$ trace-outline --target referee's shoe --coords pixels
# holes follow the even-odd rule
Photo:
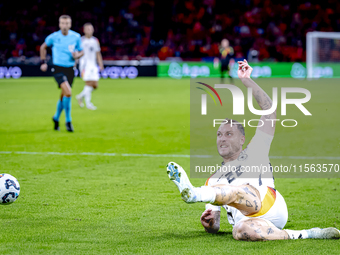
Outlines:
[[[54,123],[54,130],[59,131],[60,130],[59,127],[59,121],[56,121],[53,116],[52,119]]]
[[[71,122],[66,122],[66,128],[68,132],[74,132],[73,126]]]

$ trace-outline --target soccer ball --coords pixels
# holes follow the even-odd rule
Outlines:
[[[16,178],[9,174],[0,174],[0,204],[5,205],[15,202],[19,195],[20,191],[20,186]]]

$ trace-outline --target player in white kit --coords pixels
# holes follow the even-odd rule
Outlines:
[[[258,125],[255,136],[243,151],[242,147],[245,141],[245,134],[243,126],[235,120],[226,119],[225,123],[220,126],[217,132],[217,149],[223,160],[222,167],[206,181],[206,186],[195,187],[191,184],[183,168],[174,162],[170,162],[167,166],[167,173],[169,177],[177,186],[181,194],[182,199],[187,203],[206,202],[206,208],[201,217],[201,222],[207,233],[215,233],[219,231],[220,223],[220,207],[227,209],[228,221],[233,227],[233,237],[237,240],[255,241],[316,238],[321,239],[340,239],[340,231],[335,228],[315,228],[304,230],[293,230],[283,229],[288,219],[288,213],[286,203],[283,197],[274,187],[274,181],[268,156],[275,129],[275,122],[265,121],[267,119],[276,120],[276,110],[271,114],[262,116],[260,120],[264,123],[261,127],[262,122]],[[272,101],[269,97],[250,77],[252,69],[245,59],[244,61],[239,61],[238,75],[243,84],[248,88],[252,88],[252,93],[262,110],[268,110],[272,108]]]
[[[97,38],[93,36],[94,29],[91,23],[85,23],[84,26],[84,34],[86,35],[81,37],[82,42],[82,46],[84,50],[84,57],[80,58],[79,65],[82,78],[85,82],[84,88],[82,92],[76,96],[76,98],[80,106],[80,107],[84,107],[84,98],[85,102],[87,108],[91,110],[96,110],[96,107],[92,104],[91,99],[92,91],[98,87],[99,71],[97,65],[97,61],[101,71],[104,69],[102,57],[100,50],[100,44]]]

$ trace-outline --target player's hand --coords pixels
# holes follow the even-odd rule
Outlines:
[[[239,64],[238,71],[238,76],[240,79],[249,78],[251,77],[251,75],[253,68],[248,64],[247,60],[244,59],[244,61],[238,61],[238,66]]]
[[[215,223],[215,219],[211,209],[209,209],[205,210],[202,214],[201,219],[200,219],[202,224],[204,228],[209,229],[213,227]]]
[[[100,66],[100,71],[103,71],[104,70],[104,66]]]
[[[48,67],[49,66],[45,63],[43,63],[43,65],[42,63],[40,67],[41,71],[46,72]]]

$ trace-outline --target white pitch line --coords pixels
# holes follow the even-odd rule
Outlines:
[[[271,156],[268,158],[281,159],[319,159],[336,160],[340,160],[340,157],[336,157],[320,156],[310,156],[312,157],[304,156]]]
[[[77,153],[59,152],[37,152],[17,151],[0,151],[0,154],[16,154],[37,155],[65,155],[69,156],[76,155],[80,155],[101,156],[113,156],[134,157],[175,157],[190,158],[190,155],[170,154],[137,154],[117,153],[106,153],[86,152]],[[211,156],[207,155],[194,155],[193,157],[205,158],[209,158]]]
[[[38,155],[64,155],[69,156],[76,155],[103,156],[109,156],[113,157],[117,156],[130,157],[165,157],[186,158],[190,158],[191,156],[190,155],[172,154],[142,154],[120,153],[111,153],[89,152],[72,153],[68,152],[39,152],[17,151],[0,151],[0,154],[15,154]],[[340,160],[340,157],[320,156],[309,156],[311,157],[305,156],[269,156],[269,158],[276,159],[315,159],[336,160]],[[200,158],[209,158],[212,156],[208,155],[194,155],[191,157]]]

